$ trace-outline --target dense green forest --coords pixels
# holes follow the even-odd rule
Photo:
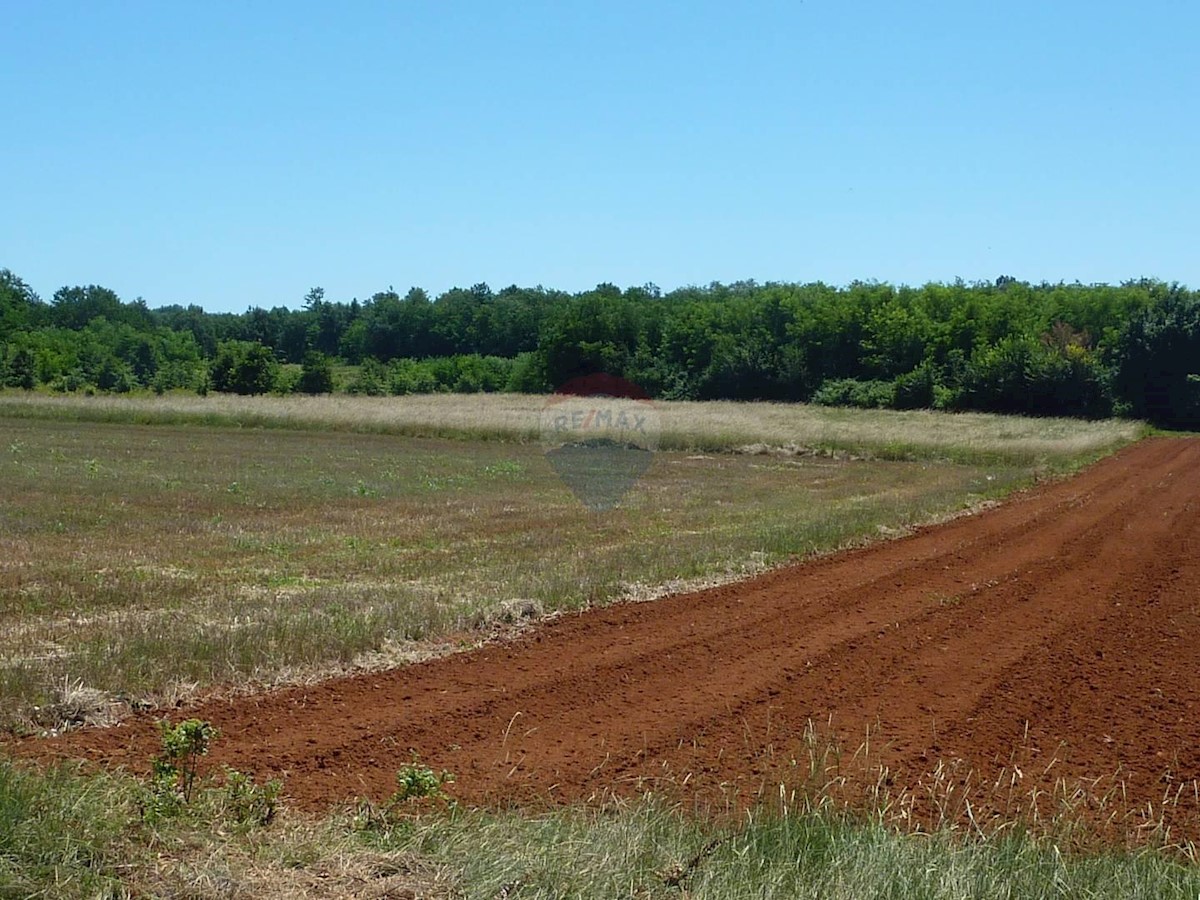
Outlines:
[[[47,303],[8,269],[0,269],[0,378],[6,387],[60,391],[328,392],[336,387],[360,394],[398,394],[439,391],[548,391],[575,376],[600,371],[622,376],[663,399],[756,399],[873,407],[920,408],[1095,417],[1124,414],[1175,427],[1200,427],[1200,293],[1149,278],[1113,285],[1031,284],[1003,276],[992,283],[932,283],[919,287],[857,282],[846,285],[741,282],[682,288],[665,294],[653,285],[623,289],[607,283],[581,293],[511,286],[495,292],[484,283],[432,297],[421,289],[380,291],[365,301],[334,302],[315,287],[297,308],[252,308],[242,314],[208,313],[198,306],[149,308],[143,301],[124,302],[113,291],[95,285],[60,288]]]

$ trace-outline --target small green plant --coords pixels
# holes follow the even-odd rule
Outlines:
[[[444,789],[445,784],[454,783],[454,774],[444,770],[439,773],[420,763],[419,757],[414,753],[410,764],[401,768],[396,775],[397,790],[389,802],[396,804],[426,799],[439,800],[449,799]]]
[[[153,762],[153,772],[144,809],[145,818],[162,818],[178,814],[192,799],[200,758],[207,754],[212,741],[219,735],[218,730],[208,722],[196,719],[188,719],[173,727],[166,718],[158,722],[163,750]]]
[[[195,797],[205,816],[217,815],[221,821],[237,827],[246,828],[268,825],[275,819],[282,785],[277,779],[259,785],[252,776],[224,766],[224,777],[219,785],[209,778],[202,782],[205,790],[197,792],[199,759],[206,755],[219,732],[210,722],[191,718],[173,726],[166,718],[158,722],[163,750],[153,761],[153,773],[142,798],[142,818],[150,822],[173,818],[183,813]]]
[[[524,473],[525,468],[519,461],[513,460],[502,460],[495,463],[484,466],[483,473],[487,476],[493,478],[516,476]]]
[[[224,784],[220,797],[227,818],[239,826],[267,826],[275,819],[282,784],[279,780],[273,779],[261,785],[255,782],[253,776],[225,766],[224,775]]]
[[[445,791],[445,786],[454,782],[454,775],[445,770],[439,772],[421,763],[418,755],[414,751],[411,764],[399,768],[395,778],[397,789],[382,806],[377,806],[368,800],[361,800],[355,819],[358,827],[365,830],[392,828],[409,814],[414,813],[421,805],[436,804],[453,807],[454,801]]]

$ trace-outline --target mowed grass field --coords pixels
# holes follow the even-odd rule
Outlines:
[[[664,448],[619,508],[591,511],[560,480],[535,437],[539,398],[288,399],[61,400],[0,394],[0,714],[10,734],[119,715],[132,705],[166,705],[189,693],[320,677],[352,666],[383,666],[472,643],[530,610],[551,613],[624,598],[643,599],[685,584],[736,577],[796,557],[895,534],[909,525],[963,512],[1048,474],[1069,471],[1139,436],[1137,424],[879,413],[738,404],[662,404]],[[815,791],[788,809],[766,806],[733,821],[703,821],[657,799],[542,812],[484,812],[413,802],[385,820],[351,808],[315,822],[283,810],[266,824],[245,813],[245,798],[214,782],[177,814],[147,817],[147,787],[127,775],[32,769],[6,758],[0,745],[0,897],[810,897],[814,898],[1193,897],[1200,895],[1200,868],[1173,852],[1079,849],[1070,829],[1030,837],[1015,826],[974,835],[944,831],[916,837],[897,830],[885,809],[846,810],[832,803],[821,766],[813,768]]]

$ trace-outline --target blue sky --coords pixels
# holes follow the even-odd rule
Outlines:
[[[241,2],[68,3],[0,0],[5,50],[0,56],[0,178],[7,211],[0,222],[0,260],[47,299],[61,285],[98,283],[151,304],[198,303],[211,310],[298,304],[313,285],[339,301],[417,284],[435,292],[480,281],[582,290],[602,281],[669,288],[721,279],[926,282],[996,278],[1110,282],[1148,275],[1200,287],[1200,68],[1194,60],[1200,5],[1192,2],[752,2]]]

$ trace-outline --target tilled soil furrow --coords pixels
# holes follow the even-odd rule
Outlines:
[[[1141,560],[1123,535],[1110,529],[1112,518],[1154,510],[1137,529],[1148,540],[1164,539],[1180,527],[1192,525],[1170,512],[1172,506],[1189,506],[1185,494],[1156,497],[1153,489],[1143,498],[1092,496],[1068,521],[1060,543],[1043,547],[1046,558],[947,603],[941,598],[910,618],[871,629],[807,659],[802,669],[764,670],[757,673],[734,673],[727,681],[747,687],[736,707],[704,723],[707,734],[725,736],[720,748],[728,754],[739,754],[738,728],[772,733],[778,765],[760,772],[765,780],[781,777],[799,749],[795,746],[810,719],[825,723],[845,742],[861,741],[868,728],[888,738],[881,750],[889,764],[913,756],[921,760],[957,755],[956,742],[944,726],[970,714],[982,694],[1006,668],[1022,664],[1031,646],[1054,636],[1105,615],[1107,597],[1143,573]],[[1088,609],[1062,604],[1058,598],[1073,590],[1096,599]],[[689,772],[689,759],[675,759],[671,770]],[[925,698],[915,711],[908,700],[916,694]],[[709,753],[716,741],[710,738],[704,750]],[[920,596],[906,599],[916,609]],[[687,757],[687,747],[672,755]]]

